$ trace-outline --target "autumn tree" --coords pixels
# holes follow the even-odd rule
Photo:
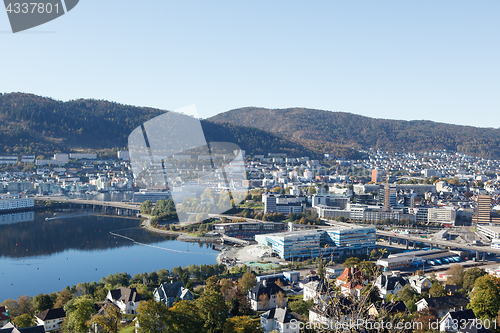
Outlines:
[[[169,329],[174,332],[182,333],[197,332],[202,332],[204,323],[201,318],[199,314],[199,310],[197,307],[195,302],[185,301],[180,301],[175,303],[173,307],[169,309],[170,316],[172,319]]]
[[[307,302],[302,299],[292,301],[288,303],[288,307],[290,311],[298,313],[304,316],[307,316],[310,308],[314,305],[314,299],[310,298]]]
[[[22,296],[18,297],[18,306],[19,310],[22,314],[26,314],[25,313],[30,315],[33,316],[35,315],[34,308],[32,302],[32,298],[27,295]]]
[[[419,294],[412,288],[410,284],[406,284],[397,294],[395,299],[404,302],[410,312],[414,312],[416,310],[416,306],[415,304],[418,300]]]
[[[458,264],[455,264],[448,269],[448,281],[452,284],[458,286],[463,286],[465,273],[463,266]]]
[[[281,291],[280,290],[277,294],[277,299],[278,307],[282,308],[284,307],[286,302],[286,298],[285,294]]]
[[[246,293],[251,289],[257,285],[256,278],[254,274],[250,272],[247,272],[243,274],[243,275],[238,281],[238,288],[244,293]]]
[[[444,288],[439,282],[434,282],[436,283],[433,283],[429,291],[429,295],[432,297],[442,297],[447,295],[447,294]]]
[[[57,297],[53,306],[55,308],[59,308],[64,307],[64,306],[71,298],[71,296],[67,289],[62,289],[57,295]]]
[[[248,316],[237,316],[227,320],[224,326],[224,333],[255,333],[264,332],[264,331],[260,324],[260,320],[257,318],[252,318]]]
[[[157,302],[153,300],[148,300],[139,304],[137,311],[137,318],[139,326],[138,333],[158,333],[165,332],[167,327],[170,323],[170,314],[166,305],[161,302]]]
[[[366,296],[368,297],[367,302],[368,304],[375,303],[381,300],[382,300],[381,294],[379,288],[370,284],[366,285],[368,286],[363,287],[361,291],[361,295]]]
[[[42,312],[53,307],[54,304],[50,296],[46,294],[40,294],[33,297],[32,301],[34,309],[34,312],[37,314]]]
[[[220,292],[222,293],[226,301],[227,302],[228,302],[235,296],[237,287],[236,286],[231,279],[221,279],[219,283],[220,288]]]
[[[433,323],[437,322],[439,319],[437,312],[434,308],[426,308],[421,311],[417,312],[417,313],[413,321],[420,324],[415,325],[415,332],[420,333],[428,332],[432,332],[433,326],[432,322]]]
[[[214,289],[218,291],[220,290],[220,286],[218,284],[219,280],[217,276],[215,275],[211,276],[205,281],[206,286],[205,289]]]
[[[27,295],[19,296],[17,300],[7,299],[3,302],[0,305],[5,306],[9,309],[10,317],[14,318],[23,314],[29,314],[30,316],[34,316],[34,312],[32,303],[31,298]]]
[[[160,284],[164,282],[168,281],[170,273],[167,269],[161,268],[163,269],[158,270],[157,275],[158,273],[158,281]]]
[[[140,204],[140,210],[142,214],[147,214],[147,215],[151,214],[151,209],[152,205],[151,201],[147,200]]]
[[[258,298],[260,305],[261,308],[263,309],[267,309],[269,305],[269,301],[270,299],[268,294],[264,293],[265,294],[261,294]]]
[[[487,274],[485,270],[477,267],[473,267],[465,271],[463,279],[463,288],[468,291],[472,290],[475,284],[475,282],[478,278],[483,276]]]
[[[365,275],[368,279],[372,279],[377,271],[377,267],[375,263],[370,261],[363,260],[357,264],[357,266]]]
[[[96,315],[92,318],[92,322],[99,327],[103,328],[107,333],[117,333],[120,327],[120,322],[122,317],[122,313],[118,307],[112,303],[108,303],[104,308],[104,314],[100,314]]]
[[[34,317],[26,313],[16,317],[12,320],[12,323],[21,328],[25,328],[35,326],[36,324]]]
[[[470,295],[470,303],[468,304],[468,308],[472,309],[477,317],[484,320],[487,319],[492,320],[496,318],[500,308],[500,280],[487,274],[476,279],[472,293]]]
[[[87,296],[83,296],[70,301],[65,305],[66,317],[63,324],[63,331],[70,333],[86,333],[89,328],[89,321],[91,317],[95,312],[94,304],[92,300]]]
[[[228,308],[226,305],[223,295],[219,291],[214,288],[206,288],[202,295],[196,300],[196,304],[199,311],[199,315],[204,323],[204,330],[211,333],[222,332],[224,324],[227,318],[228,314]]]
[[[347,258],[345,262],[343,263],[343,267],[346,268],[350,268],[355,266],[359,264],[360,260],[358,257],[349,257],[351,258]]]

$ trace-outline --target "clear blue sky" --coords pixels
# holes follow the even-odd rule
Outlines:
[[[80,0],[78,6],[62,17],[24,33],[11,34],[6,12],[0,13],[0,29],[1,47],[0,92],[28,92],[63,100],[82,98],[104,99],[126,104],[172,109],[195,103],[202,118],[239,107],[256,106],[271,108],[302,107],[349,112],[379,118],[402,119],[427,119],[442,122],[488,127],[500,127],[500,2],[496,0],[472,1],[443,0],[423,1],[263,1],[182,1]]]

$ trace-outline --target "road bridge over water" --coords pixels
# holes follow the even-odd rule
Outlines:
[[[111,209],[115,209],[118,215],[137,215],[140,211],[140,203],[126,202],[106,201],[94,200],[80,199],[70,198],[62,196],[58,197],[50,196],[39,196],[34,198],[36,200],[48,202],[50,201],[61,204],[67,204],[73,207],[77,207],[99,209],[103,209],[107,210]]]

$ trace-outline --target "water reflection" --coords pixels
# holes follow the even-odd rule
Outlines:
[[[34,212],[30,211],[32,212],[27,212],[8,214],[4,214],[0,215],[0,223],[1,225],[5,224],[9,224],[21,222],[27,222],[34,221]]]
[[[217,252],[208,244],[194,244],[171,240],[167,237],[157,236],[139,228],[139,220],[135,219],[96,215],[89,215],[92,211],[44,212],[34,212],[34,220],[0,225],[0,302],[8,298],[14,298],[27,294],[31,296],[41,293],[49,293],[61,290],[68,286],[84,282],[98,281],[104,276],[118,272],[126,272],[132,275],[164,268],[169,270],[173,267],[216,263]]]
[[[139,229],[139,219],[123,218],[108,216],[90,216],[91,212],[80,211],[74,212],[60,212],[54,213],[48,212],[30,212],[4,215],[0,215],[0,221],[5,221],[0,224],[0,254],[5,257],[16,258],[49,255],[70,249],[92,251],[119,247],[126,244],[130,245],[130,240],[110,234],[110,232],[118,233],[141,243],[148,244],[156,243],[171,239],[170,237],[159,236]]]

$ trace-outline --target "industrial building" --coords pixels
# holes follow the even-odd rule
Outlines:
[[[324,205],[316,205],[316,210],[319,217],[322,218],[334,219],[341,216],[345,217],[347,219],[379,221],[386,219],[391,219],[400,220],[400,211],[391,211],[387,212],[380,206],[368,205],[356,204],[348,203],[345,210],[342,210],[336,207],[331,207]]]
[[[300,258],[308,258],[322,256],[328,256],[341,257],[347,255],[353,255],[361,253],[366,253],[370,250],[375,247],[376,233],[374,227],[335,227],[301,231],[294,231],[282,233],[262,235],[256,235],[255,239],[259,244],[272,247],[272,252],[284,259],[289,260]]]
[[[148,200],[153,203],[155,203],[159,200],[164,200],[171,199],[172,197],[171,192],[167,191],[142,191],[138,192],[133,193],[133,202],[141,203]]]
[[[422,266],[427,265],[427,267],[440,265],[446,263],[459,262],[461,257],[458,251],[441,250],[425,250],[405,252],[396,254],[392,254],[387,258],[382,258],[377,261],[377,265],[381,267],[385,270],[399,269],[412,266]]]
[[[490,239],[500,239],[500,225],[477,225],[477,232],[489,238]]]
[[[213,225],[213,230],[218,233],[230,237],[254,240],[255,235],[266,234],[280,232],[284,232],[288,230],[288,225],[284,223],[276,222],[262,222],[257,221],[253,222],[241,222],[221,223]]]
[[[322,205],[330,207],[335,207],[338,209],[344,210],[347,206],[351,199],[347,196],[342,194],[316,194],[312,196],[312,206],[313,208],[319,205]]]

